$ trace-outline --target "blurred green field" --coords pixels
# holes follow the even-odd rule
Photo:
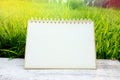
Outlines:
[[[8,57],[12,58],[17,57],[22,58],[24,57],[25,49],[26,35],[27,25],[27,21],[32,18],[30,17],[39,18],[53,18],[76,19],[82,19],[80,18],[87,19],[91,19],[94,21],[95,25],[95,32],[96,46],[97,58],[100,59],[119,59],[120,61],[120,10],[106,9],[101,8],[89,7],[85,6],[83,3],[79,3],[71,2],[65,4],[55,3],[39,2],[24,0],[0,0],[0,57]]]

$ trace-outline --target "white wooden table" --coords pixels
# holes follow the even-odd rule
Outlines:
[[[0,58],[0,80],[120,80],[120,62],[116,60],[97,60],[97,69],[95,70],[25,70],[24,67],[24,59],[14,59],[10,60],[7,58]]]

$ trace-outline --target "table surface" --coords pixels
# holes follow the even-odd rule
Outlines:
[[[17,59],[19,58],[15,59],[1,58],[0,59],[0,80],[120,80],[120,62],[116,60],[97,60],[97,69],[95,70],[87,70],[83,69],[85,70],[75,69],[76,70],[72,69],[73,70],[67,69],[61,69],[57,70],[59,69],[45,70],[25,70],[24,67],[24,59]]]

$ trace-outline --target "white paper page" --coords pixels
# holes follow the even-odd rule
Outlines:
[[[25,62],[25,68],[96,68],[96,57],[95,48],[94,31],[94,27],[93,22],[89,23],[75,23],[77,24],[71,23],[46,23],[40,22],[42,23],[36,22],[38,23],[33,22],[29,22],[28,24],[27,41],[26,45]]]

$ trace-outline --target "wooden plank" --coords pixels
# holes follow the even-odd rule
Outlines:
[[[120,62],[116,60],[97,60],[97,69],[95,70],[70,70],[66,69],[60,70],[55,69],[51,70],[25,70],[24,67],[24,59],[12,59],[4,58],[0,58],[0,80],[89,80],[87,79],[92,80],[120,80]]]

